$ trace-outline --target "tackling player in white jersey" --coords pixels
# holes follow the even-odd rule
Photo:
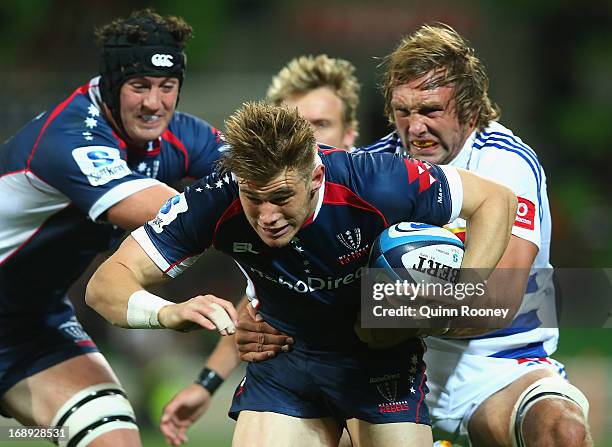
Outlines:
[[[525,294],[519,311],[510,327],[483,336],[465,339],[429,338],[426,358],[430,391],[428,399],[434,420],[434,435],[457,442],[482,446],[591,446],[587,422],[588,402],[582,393],[566,381],[563,366],[550,357],[557,347],[558,331],[549,318],[555,314],[554,289],[551,279],[552,269],[549,260],[551,221],[546,188],[546,177],[535,152],[508,129],[497,122],[499,111],[488,97],[488,79],[483,65],[463,38],[451,28],[424,26],[405,39],[387,59],[385,84],[386,112],[396,131],[364,150],[370,152],[388,152],[405,153],[436,164],[448,164],[473,171],[509,186],[518,197],[519,205],[510,243],[498,267],[525,271],[512,287]],[[449,226],[459,236],[465,236],[465,223],[460,218]]]

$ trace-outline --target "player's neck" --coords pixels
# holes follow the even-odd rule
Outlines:
[[[111,126],[116,136],[122,140],[126,145],[128,149],[133,149],[137,152],[146,152],[149,142],[142,144],[138,144],[133,141],[128,137],[126,133],[117,123],[112,114],[110,110],[106,105],[107,104],[102,103],[102,113],[105,119]]]

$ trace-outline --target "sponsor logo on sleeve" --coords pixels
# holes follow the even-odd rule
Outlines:
[[[535,206],[532,202],[527,199],[517,196],[518,201],[517,212],[516,218],[514,224],[515,226],[531,230],[534,230],[535,210]]]
[[[169,199],[161,208],[157,216],[152,220],[148,222],[155,232],[159,234],[163,231],[163,227],[174,221],[179,214],[188,210],[188,206],[184,194],[180,194]]]
[[[122,159],[119,149],[101,146],[87,146],[77,148],[72,151],[72,155],[81,171],[87,178],[89,182],[92,186],[99,186],[104,185],[113,180],[119,179],[129,175],[131,171],[125,160]]]

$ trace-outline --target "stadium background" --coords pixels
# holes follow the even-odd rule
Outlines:
[[[557,267],[612,267],[612,206],[609,197],[612,175],[612,3],[605,0],[587,2],[542,0],[466,1],[385,0],[371,1],[312,0],[305,2],[274,0],[137,1],[133,0],[3,0],[0,4],[0,55],[4,91],[0,116],[0,140],[6,139],[40,111],[59,101],[97,72],[98,53],[93,41],[93,28],[137,8],[153,6],[161,13],[183,16],[196,30],[188,49],[188,74],[178,108],[197,115],[217,126],[244,101],[264,97],[271,76],[295,55],[324,53],[353,61],[363,88],[359,113],[361,128],[358,144],[366,144],[388,132],[377,85],[379,57],[389,53],[401,37],[425,23],[440,21],[450,24],[470,40],[489,69],[492,96],[502,109],[502,122],[512,128],[537,151],[546,170],[553,217],[552,263]],[[164,445],[156,429],[162,405],[180,388],[193,380],[217,339],[210,333],[175,334],[115,329],[82,304],[82,283],[70,292],[83,323],[115,367],[139,412],[145,446]],[[558,358],[566,363],[570,377],[590,397],[591,422],[597,445],[612,447],[612,330],[563,329]],[[196,267],[162,290],[165,296],[179,301],[203,291],[237,299],[243,289],[243,281],[231,262],[214,253],[207,253]],[[237,372],[220,390],[210,410],[191,431],[191,445],[228,445],[233,424],[225,414],[233,388],[242,376]],[[1,426],[11,423],[0,419]]]

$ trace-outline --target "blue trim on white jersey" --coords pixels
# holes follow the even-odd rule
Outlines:
[[[542,222],[543,216],[543,210],[541,196],[541,188],[542,180],[541,173],[542,169],[538,159],[533,150],[528,146],[523,143],[519,142],[511,135],[498,132],[484,132],[476,134],[476,139],[472,148],[480,150],[484,146],[497,148],[506,151],[515,153],[525,160],[534,174],[537,184],[537,190],[539,214],[540,222]],[[492,142],[492,141],[500,143],[498,144]],[[508,138],[512,141],[507,141]]]
[[[543,357],[548,357],[548,353],[544,350],[543,341],[532,343],[519,347],[497,352],[487,357],[500,358],[505,358],[514,359],[536,357],[536,358]]]
[[[470,338],[474,340],[494,338],[513,335],[530,331],[538,328],[542,323],[537,314],[537,310],[534,310],[521,314],[515,317],[510,326],[488,334],[478,337]]]
[[[536,280],[537,274],[538,273],[535,273],[529,276],[526,288],[525,294],[534,293],[538,291],[539,287]]]
[[[371,145],[362,147],[359,147],[355,149],[354,153],[373,153],[386,152],[395,153],[398,147],[401,147],[401,141],[398,134],[394,131]]]

